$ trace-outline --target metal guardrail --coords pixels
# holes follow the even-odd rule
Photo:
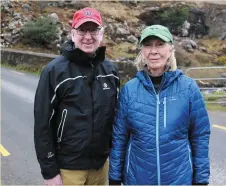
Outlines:
[[[198,70],[209,69],[219,69],[226,68],[226,66],[215,66],[211,67],[194,67],[188,68],[185,72],[186,75],[188,71],[191,70],[196,70],[200,69]]]
[[[226,69],[226,66],[215,66],[211,67],[196,67],[188,68],[185,72],[186,75],[188,75],[188,72],[192,70],[198,70],[215,69]],[[194,80],[199,81],[203,84],[205,85],[207,83],[201,82],[203,81],[212,80],[210,81],[217,80],[226,80],[226,78],[222,77],[212,78],[205,77],[207,78],[193,78]],[[200,87],[200,90],[212,90],[225,89],[226,91],[226,87]],[[206,101],[206,103],[217,104],[225,104],[226,102],[226,101]],[[206,98],[210,97],[219,98],[226,98],[226,92],[225,95],[205,96]]]
[[[226,80],[226,78],[192,78],[195,80]]]

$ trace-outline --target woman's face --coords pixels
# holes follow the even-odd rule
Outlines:
[[[162,40],[156,37],[157,38],[149,38],[145,39],[142,43],[142,47],[141,51],[146,61],[146,63],[148,67],[148,69],[155,70],[160,70],[164,71],[168,60],[171,55],[173,50],[173,46],[169,43],[165,42]]]

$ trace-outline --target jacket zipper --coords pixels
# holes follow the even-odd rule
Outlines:
[[[166,97],[164,97],[164,102],[163,100],[164,108],[164,128],[166,128]]]
[[[193,165],[192,167],[191,153],[191,150],[189,146],[189,145],[188,143],[187,148],[188,148],[189,160],[191,168],[192,171],[193,167],[192,169]]]
[[[93,137],[94,123],[94,111],[93,96],[93,79],[92,80],[91,87],[90,86],[91,90],[91,95],[92,109],[92,124],[91,137],[91,141],[90,142],[92,146],[92,137],[93,139],[92,135]],[[90,63],[92,70],[92,79],[93,77],[94,79],[94,66],[91,60]]]
[[[61,141],[64,128],[64,126],[67,114],[67,109],[64,109],[62,113],[61,120],[61,121],[58,128],[57,133],[57,142],[60,143]],[[60,129],[61,127],[61,131]]]
[[[158,185],[162,184],[161,183],[160,174],[161,171],[160,170],[160,162],[159,147],[159,104],[160,106],[159,94],[157,94],[157,102],[156,117],[156,140],[157,156],[157,165],[158,181]]]
[[[158,181],[158,185],[161,185],[161,179],[160,172],[161,174],[160,163],[159,147],[159,110],[160,100],[159,95],[162,88],[162,84],[163,85],[165,81],[164,79],[163,83],[160,84],[160,87],[157,94],[153,85],[153,84],[152,82],[152,87],[155,93],[157,100],[156,107],[157,105],[156,112],[156,141],[157,157],[157,169]],[[150,77],[148,76],[150,81],[151,81]]]
[[[51,121],[55,113],[55,110],[53,108],[51,116],[49,120],[49,128],[51,124]]]

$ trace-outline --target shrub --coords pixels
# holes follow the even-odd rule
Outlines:
[[[34,21],[30,21],[24,25],[22,29],[21,30],[22,37],[26,43],[33,44],[42,45],[50,43],[57,39],[57,24],[54,24],[51,18],[47,17],[41,17]]]
[[[182,25],[184,22],[184,21],[188,19],[189,13],[189,8],[187,7],[178,7],[176,8],[170,8],[166,9],[163,13],[160,14],[160,23],[164,25],[167,25],[172,31],[173,32],[177,32],[178,27]]]
[[[159,9],[161,10],[155,11],[147,11],[140,14],[139,17],[141,19],[145,22],[146,25],[160,24],[166,26],[170,29],[173,34],[178,34],[180,28],[186,19],[187,21],[189,17],[189,7],[185,5],[183,6],[177,6],[177,5],[173,7],[163,8]]]
[[[214,59],[214,56],[209,54],[198,52],[197,51],[194,55],[195,58],[200,65],[203,66],[211,64],[211,63]]]
[[[219,65],[225,66],[226,64],[226,55],[222,55],[224,56],[219,57],[216,59],[216,63]]]

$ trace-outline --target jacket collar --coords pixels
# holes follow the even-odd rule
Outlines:
[[[78,48],[76,48],[74,47],[74,43],[70,40],[63,45],[61,49],[61,55],[62,55],[68,59],[70,61],[83,66],[90,66],[90,62],[92,62],[94,66],[95,65],[105,60],[105,55],[106,47],[99,47],[96,52],[96,55],[93,57],[88,56],[87,54]]]
[[[162,89],[163,89],[168,86],[180,76],[183,75],[182,71],[177,69],[178,70],[172,71],[168,71],[163,73],[163,78],[162,82],[163,80]],[[137,72],[136,77],[142,82],[144,86],[149,88],[153,88],[152,82],[151,81],[149,77],[147,72],[144,70]]]

